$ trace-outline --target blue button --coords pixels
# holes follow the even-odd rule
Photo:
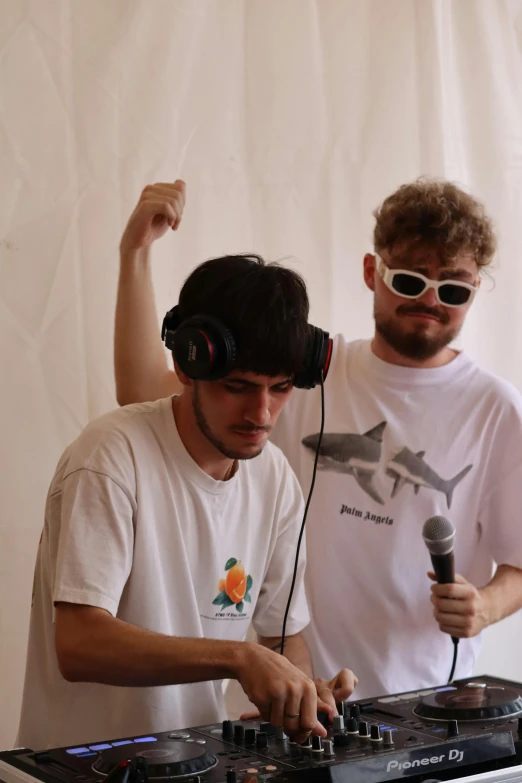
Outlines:
[[[93,745],[89,746],[90,749],[94,751],[98,751],[102,750],[109,749],[112,747],[109,743],[100,743],[102,744]]]
[[[150,737],[135,738],[133,741],[136,743],[150,742],[154,742],[157,741],[157,737],[148,736]]]
[[[132,740],[123,740],[119,741],[116,741],[111,743],[113,747],[121,746],[124,745],[133,744]]]
[[[83,758],[91,756],[96,756],[97,754],[93,752],[89,752],[89,753],[78,754],[77,757],[78,758]]]
[[[457,688],[453,686],[445,686],[436,689],[436,692],[442,692],[446,691],[457,690]]]
[[[69,754],[74,755],[85,753],[89,753],[89,748],[87,747],[79,747],[77,748],[73,748],[69,749],[68,748],[66,752]]]

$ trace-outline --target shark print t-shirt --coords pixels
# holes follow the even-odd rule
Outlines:
[[[422,370],[387,364],[373,355],[369,341],[348,342],[339,336],[334,339],[334,354],[325,387],[325,429],[319,456],[317,477],[307,521],[308,565],[305,580],[312,621],[304,633],[311,650],[316,676],[332,677],[343,666],[351,667],[359,677],[356,698],[428,687],[448,681],[453,649],[450,637],[441,632],[433,616],[430,598],[430,558],[422,537],[422,525],[432,515],[444,515],[456,528],[455,555],[456,571],[478,587],[490,581],[495,563],[522,567],[522,404],[520,395],[511,385],[484,371],[462,352],[444,367]],[[287,456],[307,496],[320,427],[320,388],[310,391],[295,390],[276,427],[274,439]],[[481,638],[460,640],[456,677],[471,674]]]
[[[17,745],[39,749],[95,741],[109,737],[144,736],[148,733],[214,722],[227,718],[221,680],[159,687],[118,687],[92,683],[66,682],[59,672],[54,644],[53,603],[59,601],[100,607],[123,621],[164,635],[243,641],[250,623],[260,636],[280,636],[294,568],[296,544],[303,514],[302,494],[296,478],[279,449],[269,442],[257,458],[240,463],[235,475],[227,482],[215,480],[199,468],[184,447],[176,427],[170,398],[156,402],[126,406],[92,422],[62,456],[48,494],[44,528],[37,560],[21,723]],[[309,620],[303,584],[305,553],[303,549],[287,626],[287,634],[299,633]]]

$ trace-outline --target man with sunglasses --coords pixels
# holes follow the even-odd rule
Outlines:
[[[305,633],[311,652],[316,676],[331,678],[348,655],[359,679],[357,698],[427,688],[447,681],[453,655],[451,636],[461,638],[455,677],[470,675],[480,646],[481,630],[522,607],[522,526],[518,520],[522,499],[522,406],[519,392],[452,347],[496,249],[493,227],[480,202],[449,182],[421,180],[401,187],[375,211],[374,252],[364,256],[364,280],[374,297],[374,339],[353,341],[337,335],[325,390],[326,425],[319,453],[319,472],[307,519],[307,593],[312,619]],[[305,394],[296,389],[277,425],[274,441],[284,450],[306,493],[310,484],[321,419],[320,389]],[[162,356],[156,367],[157,388],[139,389],[140,365],[145,360],[136,349],[136,340],[143,339],[154,308],[146,283],[138,312],[134,309],[135,340],[116,347],[119,402],[160,395],[177,385]],[[455,552],[456,584],[438,585],[428,578],[430,559],[422,538],[422,524],[434,514],[448,517],[456,529]],[[120,312],[132,292],[120,288]],[[141,300],[135,286],[133,305]]]
[[[522,503],[522,405],[519,392],[452,347],[480,285],[481,275],[493,258],[496,244],[493,227],[479,202],[449,182],[421,180],[398,188],[375,213],[374,252],[364,256],[364,280],[374,297],[374,339],[349,342],[342,336],[335,337],[331,367],[326,384],[326,424],[319,457],[320,472],[309,512],[307,591],[313,621],[306,632],[316,672],[326,677],[347,649],[359,676],[358,697],[423,689],[448,681],[453,655],[451,635],[460,639],[455,677],[470,676],[479,650],[481,630],[522,607],[522,526],[518,517]],[[319,393],[308,396],[296,392],[275,436],[304,487],[309,483],[320,420]],[[430,559],[422,537],[423,522],[436,514],[449,518],[456,530],[455,551],[456,584],[438,585],[428,579]]]

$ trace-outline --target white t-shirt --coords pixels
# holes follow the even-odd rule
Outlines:
[[[326,423],[314,494],[306,523],[308,560],[305,582],[312,621],[304,633],[311,650],[315,676],[332,677],[343,665],[352,668],[360,679],[354,696],[359,698],[426,687],[446,682],[450,672],[453,648],[450,637],[441,632],[433,616],[427,571],[431,569],[430,556],[422,538],[423,523],[433,515],[444,515],[456,526],[455,570],[479,588],[491,579],[494,562],[522,568],[522,406],[520,394],[506,382],[481,369],[462,352],[443,368],[415,369],[388,364],[373,355],[369,341],[348,342],[341,336],[335,338],[332,365],[325,385]],[[320,424],[320,387],[311,392],[296,391],[277,423],[274,441],[284,450],[307,496]],[[480,637],[460,640],[456,677],[470,675],[480,644]]]
[[[268,443],[259,457],[240,463],[235,476],[227,482],[217,481],[201,470],[188,454],[178,434],[169,398],[152,403],[132,405],[108,414],[90,424],[62,456],[48,494],[45,523],[37,559],[22,715],[17,745],[40,749],[199,725],[226,718],[221,681],[159,687],[121,687],[65,681],[59,672],[54,644],[53,601],[97,606],[125,621],[165,635],[243,641],[250,621],[259,635],[279,637],[289,593],[299,529],[302,519],[302,495],[296,478],[278,447]],[[300,632],[309,620],[303,584],[304,556],[303,551],[286,633]]]

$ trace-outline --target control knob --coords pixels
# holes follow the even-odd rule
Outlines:
[[[359,724],[359,736],[363,738],[368,738],[369,734],[369,727],[367,722],[365,721],[360,721]]]
[[[379,725],[375,724],[372,724],[370,728],[370,740],[374,742],[381,742],[382,740],[380,729]]]
[[[222,723],[222,735],[223,739],[232,739],[234,735],[234,729],[232,721],[228,720],[224,720]]]
[[[323,741],[323,747],[325,756],[334,756],[333,743],[331,739],[326,739],[324,740]]]
[[[334,732],[340,732],[344,731],[344,719],[342,715],[335,715],[333,719],[333,728]]]
[[[384,729],[383,732],[383,743],[386,745],[390,745],[394,744],[393,738],[393,734],[392,730],[388,729]]]

